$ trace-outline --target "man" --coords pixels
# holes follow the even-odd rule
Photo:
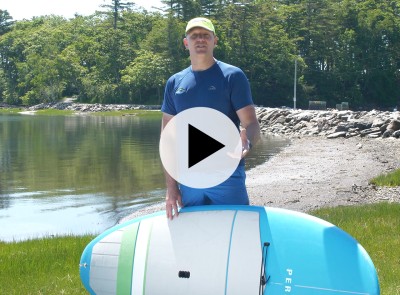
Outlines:
[[[242,130],[240,134],[243,148],[242,158],[246,156],[252,145],[256,144],[260,137],[260,129],[253,104],[249,83],[243,71],[236,67],[216,60],[213,55],[213,51],[218,41],[213,24],[208,18],[196,18],[189,21],[186,28],[186,36],[183,41],[185,47],[189,50],[191,66],[174,75],[167,81],[162,108],[163,115],[162,120],[162,130],[175,115],[184,110],[195,107],[207,107],[215,109],[227,115],[237,127],[241,126]],[[178,207],[212,204],[241,204],[248,205],[249,201],[245,184],[244,160],[242,159],[232,176],[219,185],[206,189],[196,189],[179,184],[165,171],[167,188],[166,199],[166,209],[167,217],[171,219],[178,214]]]

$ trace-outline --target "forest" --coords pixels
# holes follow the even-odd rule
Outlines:
[[[115,104],[158,104],[162,102],[165,83],[170,76],[188,66],[190,62],[182,41],[187,21],[193,17],[204,16],[213,20],[219,40],[215,53],[215,58],[239,67],[246,73],[250,83],[255,104],[272,107],[293,106],[295,88],[297,108],[308,108],[310,101],[325,101],[330,109],[344,102],[354,110],[374,108],[392,110],[400,105],[400,0],[164,0],[162,9],[148,11],[130,2],[109,0],[90,16],[76,15],[69,19],[54,15],[35,17],[31,19],[14,21],[8,10],[0,10],[0,103],[15,105],[32,105],[44,102],[54,102],[66,97],[76,97],[78,102]]]

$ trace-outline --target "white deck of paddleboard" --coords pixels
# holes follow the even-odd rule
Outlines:
[[[140,257],[134,264],[132,294],[221,294],[257,294],[259,286],[259,279],[261,264],[261,247],[259,227],[259,216],[258,212],[216,211],[206,211],[187,214],[181,214],[176,220],[165,222],[164,216],[149,220],[142,221],[138,236],[138,246],[144,244],[149,235],[148,230],[152,228],[148,247],[140,246],[137,250],[135,257]],[[190,273],[190,278],[182,278],[178,275],[181,270]],[[147,268],[143,264],[143,257],[147,257]],[[141,285],[139,281],[145,282]]]
[[[228,211],[206,211],[183,213],[171,222],[164,215],[149,219],[142,220],[140,224],[137,239],[133,266],[131,294],[144,294],[148,295],[161,294],[189,294],[193,295],[218,294],[242,295],[247,294],[258,294],[262,254],[261,247],[259,221],[259,212]],[[93,247],[90,278],[90,284],[96,294],[116,294],[119,251],[121,247],[123,228],[105,237]],[[183,278],[179,276],[180,270],[190,274],[190,278]]]

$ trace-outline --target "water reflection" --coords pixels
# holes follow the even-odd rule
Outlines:
[[[0,240],[24,239],[46,235],[71,233],[75,234],[98,233],[111,226],[128,213],[146,205],[161,201],[165,196],[163,175],[158,153],[160,118],[138,118],[133,116],[117,117],[75,116],[65,116],[46,117],[42,116],[0,115]],[[256,147],[247,163],[248,168],[266,160],[288,142],[276,139],[263,138],[262,143]]]
[[[8,146],[4,149],[8,155],[10,166],[5,171],[8,175],[5,180],[9,187],[16,187],[23,188],[29,191],[47,191],[51,194],[55,191],[61,189],[73,190],[77,193],[105,193],[112,196],[127,196],[131,197],[132,191],[147,190],[159,182],[158,171],[160,166],[157,149],[148,146],[157,146],[159,135],[159,122],[155,120],[141,120],[137,118],[79,116],[81,117],[34,117],[29,121],[22,120],[9,122],[8,133]]]

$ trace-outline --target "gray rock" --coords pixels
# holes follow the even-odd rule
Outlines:
[[[387,130],[385,130],[382,135],[382,138],[387,138],[392,136],[394,132],[393,130],[389,129]]]
[[[392,135],[394,138],[400,138],[400,130],[396,130],[398,131],[394,131]]]
[[[368,120],[361,120],[356,122],[355,123],[355,127],[360,129],[361,130],[370,129],[372,126],[372,122]]]
[[[372,128],[361,130],[360,135],[362,136],[366,136],[366,135],[374,133],[377,134],[377,133],[381,134],[380,128],[379,127],[375,127],[373,128]]]
[[[346,132],[344,131],[340,131],[342,132],[336,132],[331,134],[327,136],[328,139],[332,139],[341,137],[345,137],[346,136]]]
[[[400,130],[400,121],[398,120],[392,120],[387,127],[387,130],[390,130],[395,131]]]

